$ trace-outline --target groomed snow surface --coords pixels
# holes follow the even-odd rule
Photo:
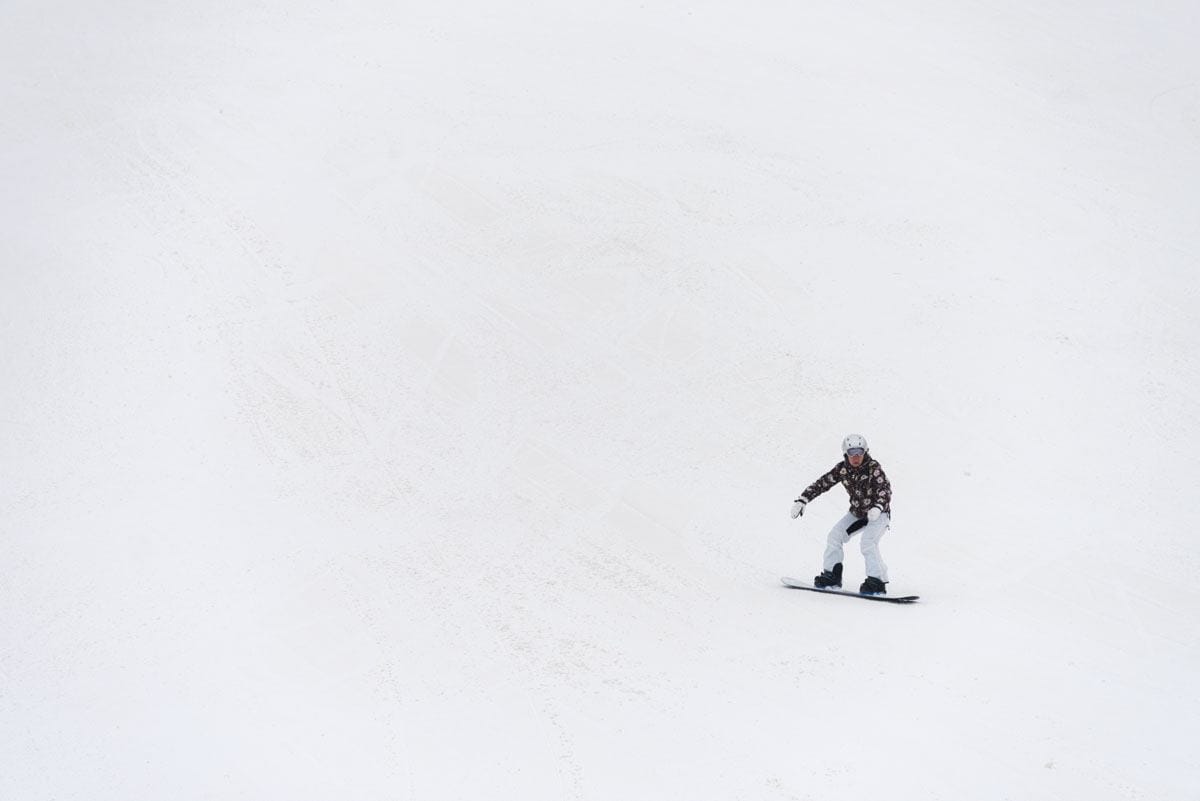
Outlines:
[[[15,801],[601,800],[1178,801],[1200,799],[1200,399],[1200,15],[1193,0],[971,0],[754,2],[403,3],[366,0],[56,3],[9,0],[0,36],[0,798]],[[894,592],[923,596],[909,608],[784,590],[778,577],[815,575],[828,528],[846,508],[840,488],[789,519],[795,495],[837,461],[843,434],[864,433],[895,486],[894,527],[882,542]],[[847,581],[863,579],[856,541],[847,553]]]

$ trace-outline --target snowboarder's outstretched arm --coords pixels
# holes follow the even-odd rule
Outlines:
[[[791,517],[794,519],[802,515],[808,502],[840,483],[839,470],[842,466],[839,464],[811,485],[797,498],[792,507]]]
[[[818,479],[802,492],[798,500],[803,500],[809,502],[840,483],[841,479],[840,473],[844,471],[844,466],[839,464]]]

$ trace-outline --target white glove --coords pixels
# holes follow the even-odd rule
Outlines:
[[[803,514],[807,502],[802,498],[796,500],[791,508],[791,516],[794,520]]]
[[[881,510],[877,507],[871,507],[867,512],[867,520],[870,522],[874,522],[879,518],[881,514]]]

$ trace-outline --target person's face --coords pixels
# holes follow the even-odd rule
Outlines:
[[[865,455],[865,450],[858,448],[853,448],[847,451],[846,457],[852,467],[859,467],[863,462]]]

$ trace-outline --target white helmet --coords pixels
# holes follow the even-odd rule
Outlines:
[[[866,440],[863,436],[856,434],[849,434],[843,439],[842,448],[844,456],[852,449],[861,449],[864,453],[868,451],[869,447]]]

